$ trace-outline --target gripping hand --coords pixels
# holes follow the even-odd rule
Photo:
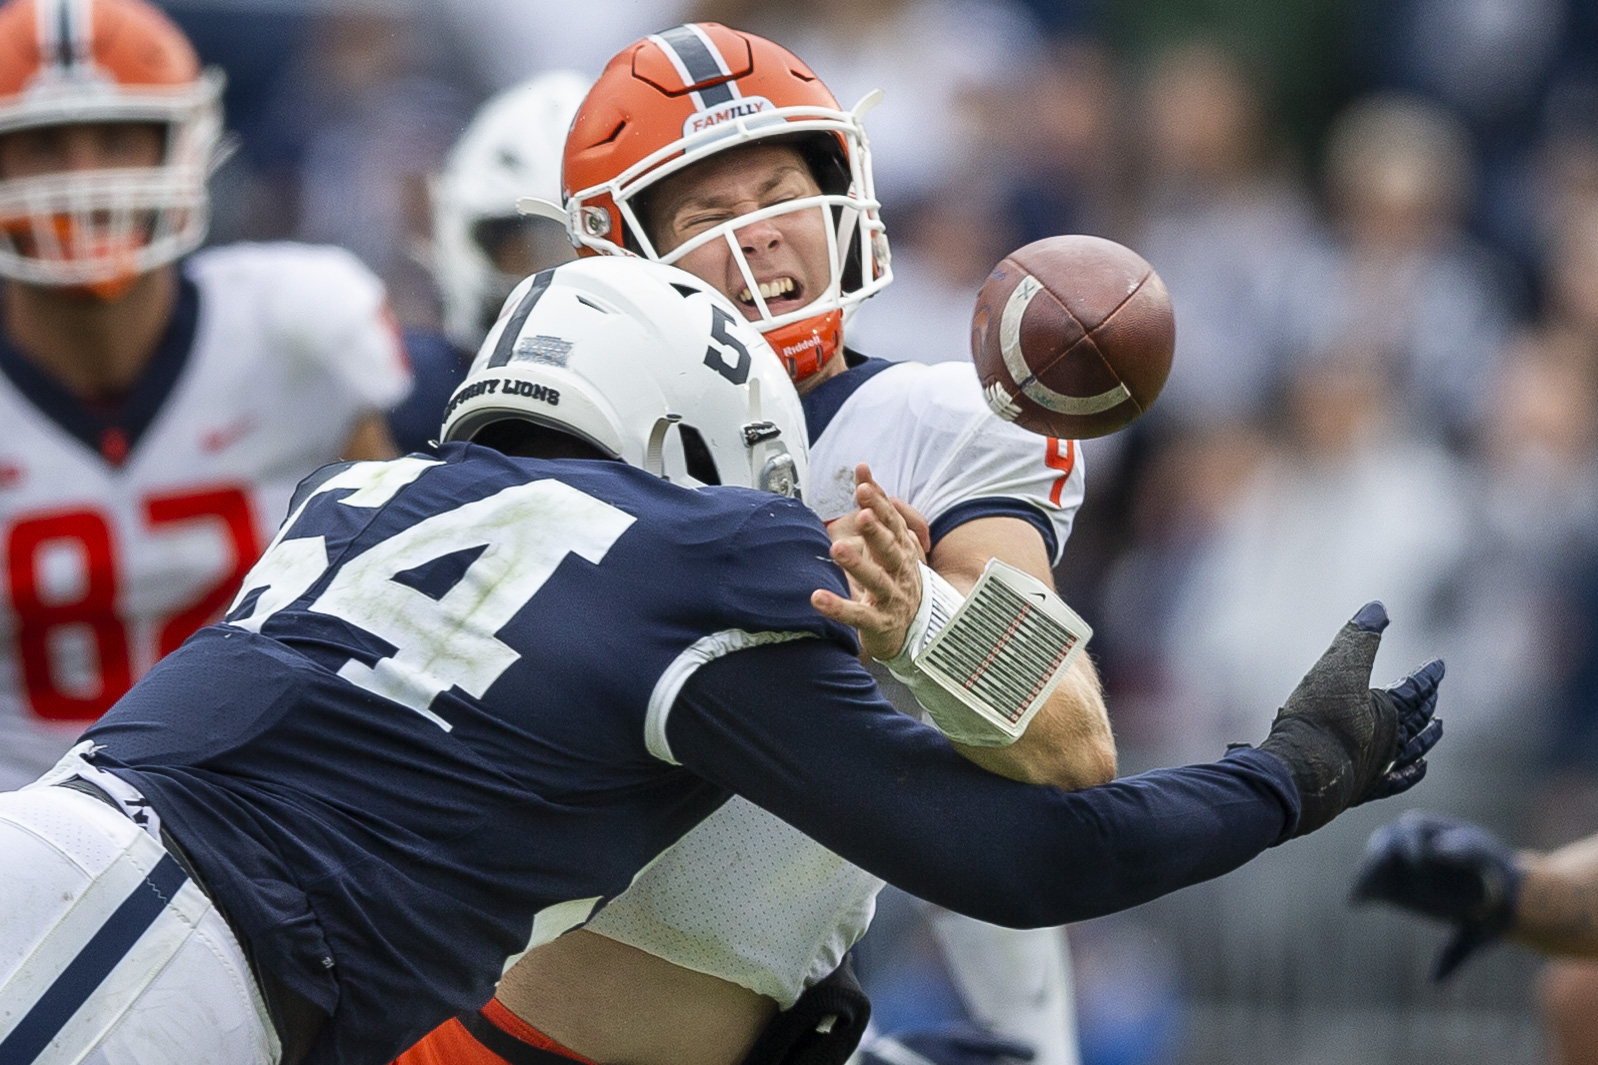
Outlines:
[[[1279,757],[1290,769],[1301,799],[1301,813],[1295,837],[1319,829],[1350,806],[1404,792],[1425,776],[1425,755],[1441,736],[1441,722],[1433,717],[1438,685],[1445,669],[1440,659],[1429,662],[1392,687],[1374,690],[1368,686],[1372,665],[1388,618],[1380,602],[1367,604],[1341,629],[1326,652],[1300,682],[1277,715],[1266,739],[1258,748]]]
[[[1455,932],[1437,956],[1432,973],[1433,980],[1445,980],[1470,954],[1500,938],[1512,924],[1523,875],[1511,850],[1490,833],[1472,823],[1411,810],[1371,835],[1354,883],[1353,900],[1358,903],[1380,901],[1453,924]]]

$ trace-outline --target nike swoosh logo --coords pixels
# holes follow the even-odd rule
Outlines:
[[[220,452],[252,433],[256,427],[255,419],[251,416],[246,415],[233,423],[207,432],[202,436],[201,443],[202,449],[209,453]]]

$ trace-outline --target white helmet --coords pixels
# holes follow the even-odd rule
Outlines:
[[[561,153],[570,123],[588,88],[589,80],[574,72],[554,70],[506,90],[485,103],[452,150],[440,175],[432,184],[433,242],[430,264],[442,298],[443,328],[450,340],[463,350],[475,350],[505,297],[526,272],[504,273],[491,258],[490,248],[529,226],[549,228],[551,260],[537,264],[538,269],[570,259],[574,255],[563,229],[547,220],[518,215],[515,203],[523,196],[559,197]]]
[[[0,135],[32,128],[97,123],[153,123],[164,129],[164,158],[155,166],[69,171],[0,180],[0,274],[33,284],[86,287],[112,297],[139,275],[179,257],[202,242],[208,223],[207,178],[222,159],[220,97],[224,80],[219,70],[202,70],[190,43],[160,10],[143,0],[13,0],[0,8],[0,40],[7,42],[9,58],[0,62]]]
[[[764,339],[714,287],[681,269],[634,258],[593,257],[563,264],[528,278],[515,288],[464,380],[446,406],[441,441],[470,440],[490,425],[508,419],[526,420],[574,435],[606,454],[677,483],[741,485],[798,498],[807,467],[805,418],[794,386]]]

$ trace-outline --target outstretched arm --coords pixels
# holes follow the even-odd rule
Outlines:
[[[1382,617],[1360,614],[1289,698],[1261,750],[1233,750],[1218,762],[1150,772],[1079,792],[1027,786],[983,772],[957,756],[941,735],[894,712],[843,650],[809,640],[742,650],[701,667],[686,683],[664,726],[673,757],[699,774],[761,805],[844,857],[921,897],[982,920],[1019,927],[1054,925],[1112,912],[1227,872],[1275,843],[1323,824],[1347,806],[1409,786],[1436,731],[1428,727],[1441,666],[1431,665],[1394,690],[1366,688]]]

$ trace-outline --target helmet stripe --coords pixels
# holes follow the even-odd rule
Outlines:
[[[516,307],[499,338],[494,352],[487,364],[488,368],[504,367],[510,361],[520,332],[529,314],[548,289],[554,277],[554,267],[537,273],[530,287]]]
[[[73,45],[73,29],[71,17],[70,4],[67,0],[62,0],[57,5],[57,62],[66,70],[70,71],[74,64],[75,52]]]
[[[713,42],[695,26],[686,24],[668,29],[653,37],[683,77],[685,85],[693,85],[727,75],[730,71]],[[740,94],[731,79],[691,92],[699,111],[729,102]]]
[[[92,61],[92,0],[36,0],[36,37],[43,66],[56,68],[59,74],[72,75],[76,68],[89,65]]]

